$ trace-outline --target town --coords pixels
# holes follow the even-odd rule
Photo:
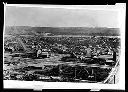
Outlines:
[[[104,82],[108,76],[113,67],[116,65],[119,60],[120,48],[120,38],[115,36],[111,37],[107,36],[75,36],[44,36],[40,35],[36,36],[31,35],[27,36],[17,35],[12,35],[6,36],[5,34],[4,43],[4,78],[6,80],[33,80],[40,81],[38,80],[46,81],[50,81],[75,82],[79,81],[90,82]]]

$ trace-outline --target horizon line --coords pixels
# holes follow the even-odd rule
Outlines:
[[[99,27],[97,26],[95,27],[91,26],[93,27],[88,26],[90,27],[84,26],[66,26],[68,27],[64,26],[29,26],[21,25],[23,26],[17,25],[15,26],[11,25],[7,25],[4,27],[45,27],[58,28],[64,28],[77,27],[81,27],[85,28],[83,27],[92,28],[120,28],[118,27]]]

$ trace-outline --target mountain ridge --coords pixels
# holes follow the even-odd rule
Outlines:
[[[5,29],[5,34],[12,34],[10,35],[19,34],[25,34],[23,35],[27,34],[32,35],[44,33],[50,33],[56,35],[98,35],[113,36],[117,36],[121,35],[119,33],[119,28],[115,28],[99,27],[39,27],[23,26],[6,26]]]

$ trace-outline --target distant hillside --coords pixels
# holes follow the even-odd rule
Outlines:
[[[100,27],[93,28],[89,27],[38,27],[22,26],[9,26],[5,28],[5,34],[12,35],[16,34],[31,35],[38,35],[42,33],[50,33],[56,35],[89,35],[87,36],[91,35],[106,36],[118,36],[120,35],[119,30],[119,28],[106,28],[102,27],[104,28]]]

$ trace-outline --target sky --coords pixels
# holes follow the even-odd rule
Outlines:
[[[12,6],[8,6],[6,7],[5,16],[5,25],[8,26],[33,26],[50,27],[104,27],[117,28],[119,26],[118,21],[118,12],[116,11],[97,10],[81,9],[73,9],[55,8],[50,8],[32,7],[20,7]]]

